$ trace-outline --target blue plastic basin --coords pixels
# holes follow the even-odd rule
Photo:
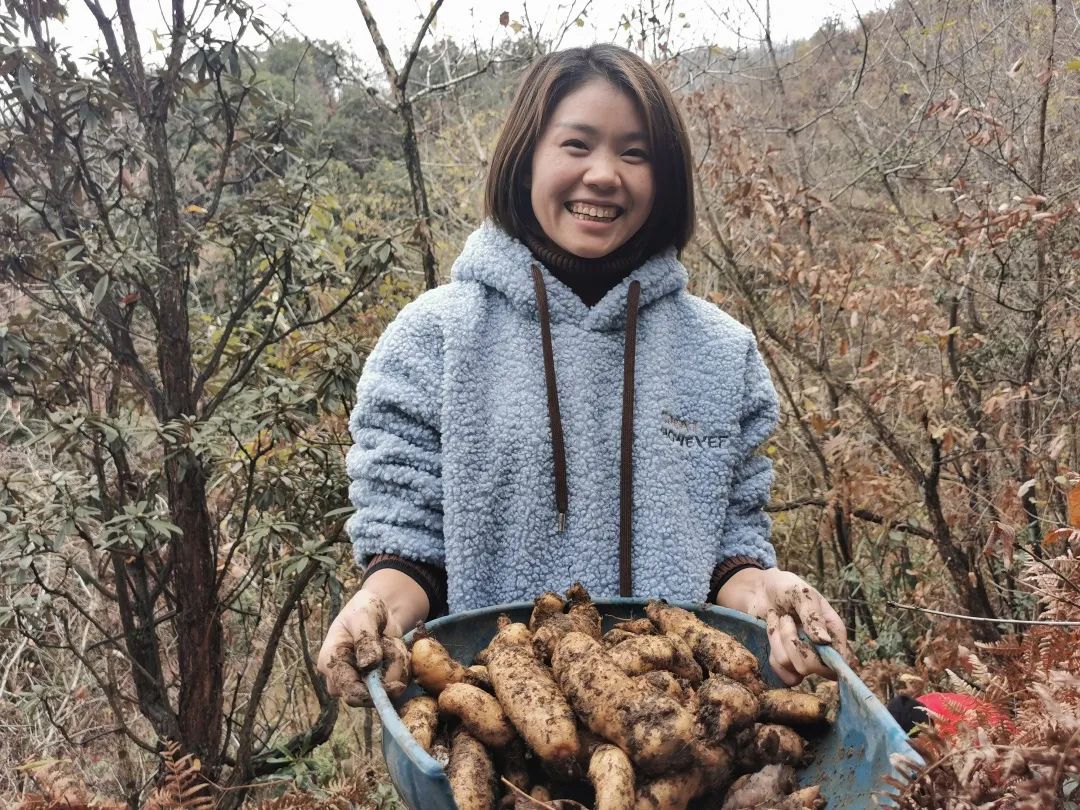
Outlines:
[[[883,706],[831,647],[817,646],[818,653],[827,664],[839,673],[840,706],[835,724],[811,742],[812,759],[799,770],[800,785],[820,784],[829,810],[864,810],[874,806],[874,795],[885,788],[882,777],[893,772],[890,755],[899,753],[917,762],[922,762],[902,731]],[[365,680],[382,723],[382,749],[390,777],[400,796],[412,810],[457,810],[446,775],[442,767],[416,743],[399,718],[376,673],[369,674]],[[427,628],[457,660],[467,664],[495,635],[498,614],[507,613],[513,621],[527,622],[533,604],[519,603],[454,614],[428,623]],[[711,625],[738,638],[758,658],[767,685],[782,686],[767,664],[768,644],[764,624],[748,615],[718,607],[680,604]],[[596,604],[604,618],[605,632],[619,619],[644,617],[644,599],[596,599]],[[419,692],[414,683],[398,701],[398,705]]]

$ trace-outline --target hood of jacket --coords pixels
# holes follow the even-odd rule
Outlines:
[[[531,269],[533,265],[540,266],[548,296],[548,314],[552,323],[571,322],[584,329],[595,331],[621,330],[625,327],[627,316],[627,294],[631,284],[637,280],[641,288],[639,308],[643,309],[666,296],[677,293],[686,288],[688,273],[676,257],[675,247],[670,247],[646,260],[617,285],[598,303],[590,308],[568,287],[553,276],[547,268],[535,258],[528,247],[488,219],[467,238],[464,248],[451,269],[451,281],[476,281],[502,294],[514,308],[534,317],[538,317],[538,303]]]

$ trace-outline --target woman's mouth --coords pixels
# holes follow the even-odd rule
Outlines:
[[[600,222],[611,222],[618,218],[624,212],[617,206],[601,206],[571,201],[564,204],[565,208],[575,218],[583,221]]]

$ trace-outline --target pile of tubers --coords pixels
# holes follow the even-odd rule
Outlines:
[[[446,768],[458,810],[525,810],[585,808],[596,810],[682,810],[689,806],[722,810],[803,810],[825,806],[818,786],[797,789],[794,768],[805,760],[807,742],[796,729],[811,730],[827,722],[828,704],[817,695],[786,689],[765,689],[755,656],[731,636],[707,625],[692,613],[661,601],[649,601],[644,618],[623,621],[602,635],[601,616],[583,586],[576,582],[563,597],[550,591],[536,598],[528,626],[501,615],[497,634],[469,667],[457,661],[419,626],[410,654],[413,679],[427,692],[402,706],[401,719],[419,744]]]

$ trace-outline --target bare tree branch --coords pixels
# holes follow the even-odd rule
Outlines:
[[[420,27],[400,72],[399,80],[403,94],[414,63],[419,53],[422,43],[444,0],[434,0],[425,18]],[[369,15],[365,15],[366,22]],[[369,25],[369,32],[372,26]]]

